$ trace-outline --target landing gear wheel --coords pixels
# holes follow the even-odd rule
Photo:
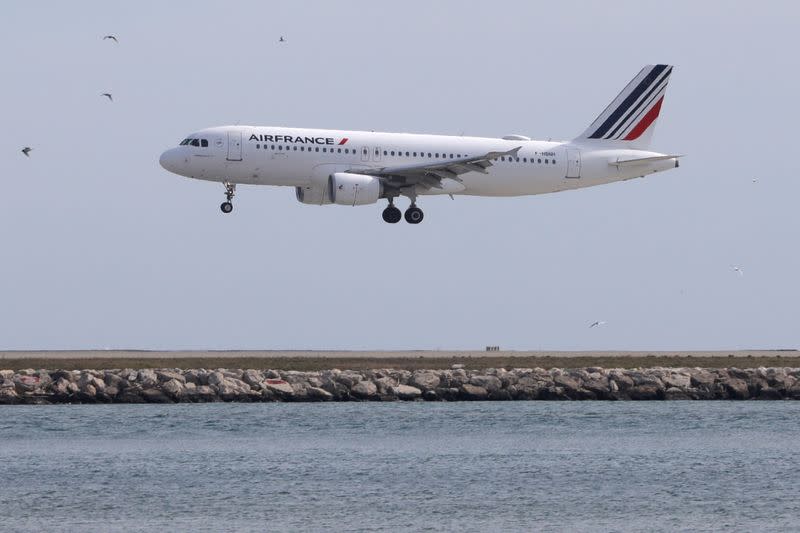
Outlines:
[[[401,211],[396,207],[394,205],[390,204],[382,213],[383,220],[388,223],[394,224],[400,221],[402,217]]]
[[[423,211],[419,208],[412,204],[405,212],[404,216],[406,221],[410,224],[419,224],[423,220],[424,216]]]
[[[226,201],[221,204],[220,208],[222,212],[227,214],[233,211],[233,207],[232,200],[235,195],[236,184],[227,181],[223,183],[225,190]]]

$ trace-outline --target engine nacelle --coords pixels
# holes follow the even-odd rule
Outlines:
[[[323,205],[331,203],[330,195],[327,189],[327,180],[324,186],[319,186],[315,185],[309,186],[296,187],[296,196],[298,201],[304,204],[317,205]]]
[[[348,205],[352,206],[376,203],[380,197],[382,192],[382,185],[379,179],[368,175],[354,174],[342,172],[336,172],[329,176],[328,184],[329,198],[331,202],[340,205]]]

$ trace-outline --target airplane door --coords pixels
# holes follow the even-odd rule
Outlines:
[[[380,161],[381,159],[381,148],[376,146],[373,150],[373,160],[376,161]]]
[[[567,165],[567,169],[566,178],[580,178],[581,164],[581,160],[580,151],[576,149],[566,149]]]
[[[242,134],[239,130],[239,132],[228,132],[228,149],[227,160],[232,161],[242,161]]]
[[[369,161],[370,157],[370,152],[368,147],[363,147],[361,150],[362,155],[361,157],[362,161]]]

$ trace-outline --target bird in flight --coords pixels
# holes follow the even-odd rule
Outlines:
[[[743,270],[741,267],[732,265],[731,268],[741,276],[745,275],[744,274]]]
[[[589,327],[590,329],[596,327],[606,324],[606,321],[594,321]]]
[[[32,149],[31,147],[25,146],[21,151],[26,157],[30,157],[29,154]]]
[[[112,40],[116,43],[118,44],[118,39],[113,35],[106,35],[101,39],[106,40]]]
[[[279,42],[286,42],[285,38],[282,36],[280,36]]]
[[[113,99],[111,94],[109,93],[102,93],[101,96],[105,96],[106,97],[111,101],[113,102]]]

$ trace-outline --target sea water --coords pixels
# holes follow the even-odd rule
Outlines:
[[[149,530],[236,531],[397,531],[479,531],[794,530],[800,528],[800,402],[532,402],[392,403],[7,406],[0,409],[0,530],[97,531]]]

